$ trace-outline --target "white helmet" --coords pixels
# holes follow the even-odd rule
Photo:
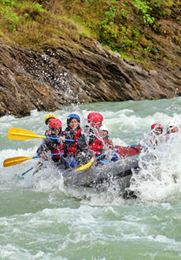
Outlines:
[[[108,129],[107,126],[103,125],[100,127],[101,132],[102,131],[107,131],[108,133]]]
[[[178,125],[173,121],[169,122],[169,123],[167,127],[167,130],[171,128],[173,128],[177,127],[179,129]]]

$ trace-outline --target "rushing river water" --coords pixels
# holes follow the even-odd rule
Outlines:
[[[1,195],[0,220],[0,259],[24,259],[89,260],[123,260],[132,259],[145,260],[181,259],[181,151],[180,147],[181,139],[179,133],[175,142],[170,144],[169,149],[163,149],[157,153],[158,160],[156,165],[148,164],[146,168],[142,170],[138,178],[132,183],[132,187],[139,195],[137,199],[124,199],[118,196],[116,192],[98,193],[87,190],[78,190],[65,187],[61,178],[57,178],[50,168],[44,170],[33,177],[31,171],[25,174],[23,179],[16,177],[31,168],[36,166],[38,159],[29,160],[17,165],[3,168],[3,161],[7,158],[19,156],[35,156],[37,149],[43,139],[34,139],[25,141],[11,140],[7,138],[7,132],[10,127],[15,127],[27,129],[39,135],[43,135],[47,127],[43,122],[47,112],[32,111],[31,116],[19,119],[12,116],[5,116],[0,119],[1,127],[0,140],[1,144],[0,159],[0,191]],[[64,129],[66,125],[66,118],[71,112],[78,113],[81,117],[81,124],[85,123],[86,117],[90,111],[97,111],[103,114],[105,123],[109,129],[109,134],[115,144],[126,146],[139,143],[145,133],[149,132],[151,124],[158,122],[162,124],[165,132],[168,123],[173,119],[181,126],[181,98],[174,98],[169,100],[145,101],[131,101],[125,102],[86,104],[77,106],[65,107],[61,110],[55,111],[56,116],[62,120]],[[175,182],[173,176],[177,176]]]

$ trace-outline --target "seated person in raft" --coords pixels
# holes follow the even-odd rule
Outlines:
[[[163,142],[163,127],[162,125],[158,123],[155,123],[151,125],[151,128],[149,133],[144,136],[144,138],[140,141],[140,145],[143,146],[149,147],[148,146],[154,147],[158,145]]]
[[[52,113],[48,114],[45,118],[45,123],[48,127],[50,122],[52,119],[57,119],[57,117],[53,114]],[[48,135],[50,131],[50,126],[48,130],[46,130],[45,135],[46,137]]]
[[[169,123],[167,127],[167,131],[165,135],[165,141],[167,142],[171,142],[175,140],[176,140],[179,130],[179,128],[177,124],[173,121]]]
[[[175,122],[170,122],[167,127],[167,133],[165,134],[170,134],[177,133],[179,130],[179,128]]]
[[[96,112],[92,112],[88,114],[87,120],[87,124],[83,127],[81,136],[80,137],[77,143],[78,153],[77,151],[76,158],[77,162],[81,165],[83,165],[87,163],[92,159],[96,162],[98,157],[102,154],[104,153],[105,144],[107,141],[106,139],[104,144],[104,141],[102,137],[102,133],[100,132],[100,128],[102,125],[103,117],[100,113]],[[100,159],[101,160],[104,156],[105,158],[105,153]],[[111,156],[114,157],[114,156],[115,155]]]
[[[41,158],[46,159],[48,159],[47,152],[50,151],[52,152],[50,153],[62,153],[63,154],[53,156],[52,157],[53,162],[57,165],[57,166],[62,165],[65,167],[65,160],[63,156],[64,151],[63,150],[63,142],[65,142],[65,137],[62,136],[63,132],[62,131],[62,122],[58,119],[52,119],[49,124],[49,131],[48,136],[53,137],[60,138],[60,140],[47,139],[43,139],[43,142],[37,150],[37,154],[41,156]]]
[[[113,141],[112,140],[108,135],[108,130],[107,126],[103,125],[100,127],[100,130],[102,134],[103,140],[106,146],[108,146],[110,148],[114,148]]]
[[[104,148],[103,148],[106,153],[106,157],[107,157],[112,161],[116,161],[118,158],[117,153],[115,149],[113,149],[114,147],[112,139],[108,136],[108,130],[107,126],[103,125],[100,128],[100,132],[101,132],[104,143]]]
[[[78,151],[77,146],[77,142],[80,136],[81,136],[80,119],[79,115],[75,114],[70,114],[67,118],[67,126],[65,130],[63,131],[63,135],[65,138],[66,139],[70,139],[75,141],[73,142],[65,142],[64,145],[64,155],[63,155],[66,161],[66,167],[69,168],[73,168],[77,166],[77,162],[75,158],[75,156]]]
[[[44,159],[46,159],[46,153],[49,151],[54,154],[61,153],[63,154],[57,155],[52,156],[52,159],[58,167],[63,168],[73,168],[77,166],[77,161],[75,160],[75,156],[77,152],[77,142],[79,138],[80,135],[81,137],[81,129],[79,124],[80,122],[80,117],[76,114],[70,114],[67,119],[67,127],[62,133],[62,122],[58,119],[52,119],[49,124],[50,129],[49,132],[48,136],[60,138],[60,140],[44,139],[44,141],[37,151],[38,155],[39,155]],[[74,142],[68,141],[65,139],[74,140]]]

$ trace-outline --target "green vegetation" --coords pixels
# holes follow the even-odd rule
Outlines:
[[[75,22],[71,21],[67,18],[61,17],[57,15],[52,14],[38,3],[32,1],[0,0],[0,36],[4,37],[6,40],[13,41],[23,46],[27,47],[31,47],[40,48],[42,44],[50,42],[56,44],[60,43],[60,38],[66,37],[68,31],[70,30],[70,34],[72,33],[75,37],[79,34],[78,31],[81,27],[76,27]]]
[[[37,1],[4,0],[0,0],[0,36],[7,40],[12,41],[27,47],[41,48],[42,44],[49,43],[60,45],[66,40],[66,44],[69,44],[69,40],[74,38],[77,42],[84,36],[91,36],[99,41],[104,47],[118,52],[123,56],[143,63],[142,57],[156,59],[161,55],[164,56],[158,42],[150,38],[149,35],[154,34],[161,34],[165,32],[165,28],[159,22],[160,20],[169,19],[169,17],[177,23],[181,23],[181,19],[179,13],[179,1],[173,0],[103,0],[50,0],[45,1],[41,0]],[[180,32],[173,37],[173,42],[179,45],[181,42]],[[178,15],[172,15],[172,8],[174,8],[174,12],[178,12]],[[172,34],[167,27],[167,35]],[[74,48],[71,41],[70,46]]]

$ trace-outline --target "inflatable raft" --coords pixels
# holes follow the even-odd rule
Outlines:
[[[141,150],[141,146],[127,147],[119,146],[115,146],[115,150],[116,150],[119,157],[117,161],[111,161],[105,164],[97,163],[92,164],[92,166],[84,170],[77,171],[67,170],[63,172],[64,184],[68,186],[82,187],[93,188],[100,191],[106,191],[112,185],[116,185],[119,189],[121,195],[125,193],[126,189],[129,188],[133,169],[138,169],[138,164],[139,154]]]

